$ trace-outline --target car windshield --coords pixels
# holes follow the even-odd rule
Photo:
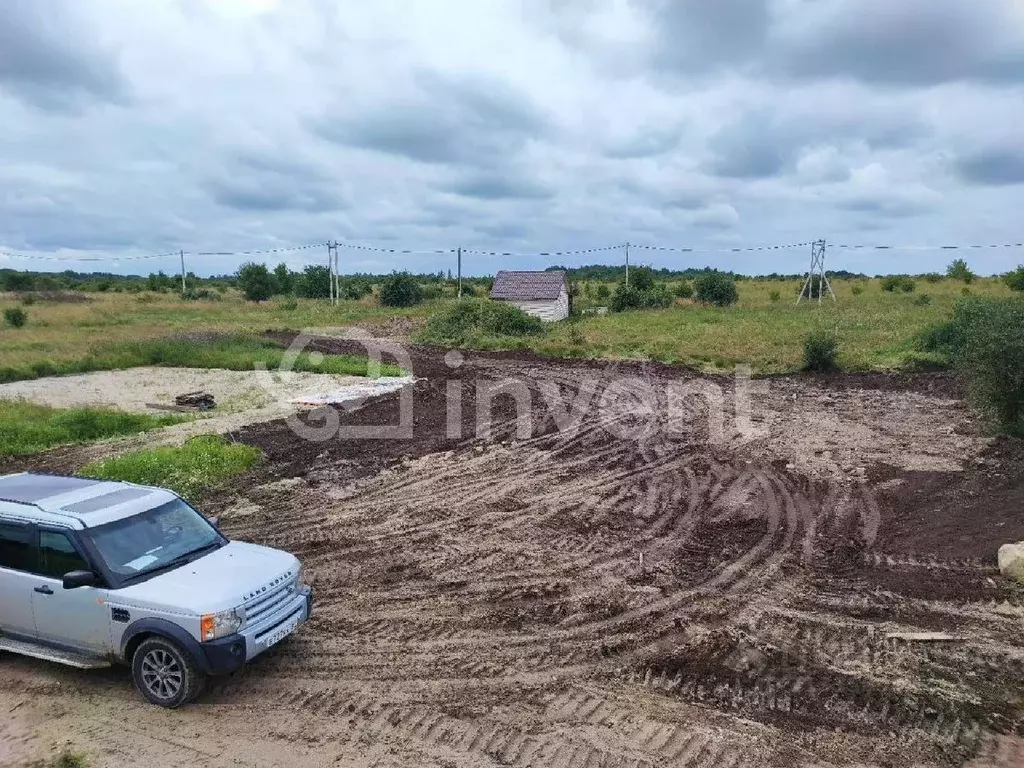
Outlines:
[[[205,550],[211,551],[225,541],[218,532],[204,517],[182,500],[176,499],[145,512],[91,529],[86,532],[110,571],[122,579],[135,577],[156,570]]]

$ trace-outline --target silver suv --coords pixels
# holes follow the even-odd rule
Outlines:
[[[0,475],[0,650],[85,668],[106,667],[118,662],[130,665],[136,686],[151,703],[173,709],[197,697],[207,675],[228,674],[288,636],[311,615],[312,597],[298,560],[291,554],[261,546],[228,540],[218,529],[216,519],[207,519],[174,493],[164,489],[84,478],[34,474]]]

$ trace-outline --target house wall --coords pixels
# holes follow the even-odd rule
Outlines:
[[[514,305],[531,315],[536,316],[545,321],[551,322],[566,319],[569,314],[569,299],[567,291],[563,287],[558,298],[554,300],[522,301],[509,301]]]

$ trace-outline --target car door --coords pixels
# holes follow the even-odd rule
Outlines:
[[[65,646],[92,654],[102,655],[110,652],[109,610],[106,605],[107,589],[100,587],[81,587],[74,589],[63,589],[63,576],[72,571],[94,570],[80,551],[71,533],[65,530],[41,527],[38,531],[38,561],[32,592],[32,603],[36,633],[39,640],[47,643]]]
[[[0,519],[0,633],[20,636],[24,639],[32,639],[35,634],[32,604],[36,550],[33,530],[30,526]]]

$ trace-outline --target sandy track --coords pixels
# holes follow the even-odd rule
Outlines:
[[[779,431],[835,395],[828,386],[791,380],[759,397],[760,433],[714,441],[700,411],[683,434],[649,427],[624,440],[620,433],[637,423],[635,403],[592,410],[572,430],[558,431],[533,383],[537,416],[529,439],[514,440],[508,402],[498,408],[500,427],[491,441],[445,434],[445,375],[458,375],[463,386],[463,427],[472,421],[479,377],[552,381],[572,393],[584,378],[629,374],[660,385],[687,374],[652,367],[571,365],[480,356],[453,374],[432,364],[429,349],[417,363],[416,434],[411,441],[353,441],[313,446],[298,440],[281,422],[243,430],[237,437],[259,444],[269,455],[262,486],[250,480],[208,502],[234,536],[290,549],[301,556],[315,579],[317,609],[309,626],[270,655],[231,678],[214,681],[205,699],[181,713],[167,713],[143,705],[120,670],[91,675],[10,658],[0,664],[0,713],[16,707],[0,730],[21,755],[70,739],[102,765],[332,765],[709,766],[930,765],[1017,766],[1024,751],[1015,736],[1024,654],[1019,635],[1024,608],[998,581],[990,542],[978,535],[974,550],[906,533],[912,515],[973,481],[974,458],[985,449],[958,403],[933,395],[874,387],[844,390],[838,424],[858,413],[857,430],[832,432],[830,448],[779,439]],[[388,423],[397,413],[393,396],[344,417],[353,423]],[[994,511],[957,498],[963,525],[980,524]],[[924,631],[950,632],[956,642],[918,642],[889,636]],[[918,456],[957,472],[910,472]],[[1010,520],[995,536],[1024,537],[1023,522]],[[950,431],[930,432],[938,409]],[[865,455],[866,473],[843,467]]]

